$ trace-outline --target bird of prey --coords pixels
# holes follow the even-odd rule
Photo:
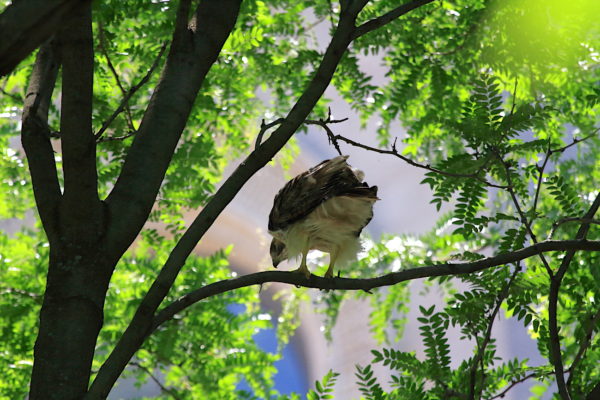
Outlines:
[[[330,254],[330,264],[324,276],[332,279],[335,263],[342,264],[355,259],[360,247],[359,236],[362,230],[373,217],[373,205],[378,199],[376,186],[370,186],[363,181],[364,173],[347,164],[348,156],[340,156],[324,161],[287,182],[274,198],[274,204],[269,216],[268,230],[273,237],[270,247],[270,254],[275,268],[282,260],[295,258],[301,255],[300,267],[295,271],[311,277],[306,264],[307,253],[313,248]]]

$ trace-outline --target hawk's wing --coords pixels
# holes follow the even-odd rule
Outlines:
[[[377,198],[377,186],[369,187],[367,183],[362,182],[363,173],[352,168],[346,163],[348,156],[339,156],[332,159],[324,161],[292,179],[281,189],[275,197],[273,207],[269,216],[268,230],[273,232],[283,229],[305,217],[323,202],[336,196],[349,196]]]

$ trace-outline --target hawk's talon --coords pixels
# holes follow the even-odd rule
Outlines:
[[[302,273],[307,278],[305,279],[310,279],[311,274],[306,265],[301,265],[298,269],[291,271],[297,273]]]

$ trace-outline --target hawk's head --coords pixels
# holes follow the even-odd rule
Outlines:
[[[274,237],[270,246],[270,253],[272,260],[273,265],[276,269],[280,262],[285,260],[288,258],[288,254],[286,246],[284,242]]]

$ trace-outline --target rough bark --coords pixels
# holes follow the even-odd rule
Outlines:
[[[90,2],[90,0],[19,0],[9,5],[0,16],[0,64],[0,77],[8,74],[24,59],[39,46],[50,38],[62,25],[65,19],[70,17],[71,11]]]
[[[52,199],[52,209],[42,200],[39,208],[49,215],[46,219],[51,232],[50,259],[45,293],[40,316],[39,331],[34,350],[34,363],[30,391],[30,399],[79,399],[87,390],[97,336],[102,325],[104,301],[111,273],[116,260],[105,255],[102,243],[104,219],[102,204],[98,198],[96,187],[95,142],[91,128],[93,61],[91,22],[91,4],[84,7],[78,8],[71,24],[59,32],[58,39],[63,69],[62,113],[61,118],[61,137],[65,183],[63,195],[57,194],[56,169],[45,172],[32,168],[31,175],[46,179],[52,183],[52,189],[43,188],[43,182],[34,182],[36,189]],[[26,147],[31,166],[41,161],[34,161],[35,155],[41,155],[48,166],[53,165],[53,153],[47,138],[37,136],[39,147],[31,146]],[[48,85],[42,82],[40,86]]]

